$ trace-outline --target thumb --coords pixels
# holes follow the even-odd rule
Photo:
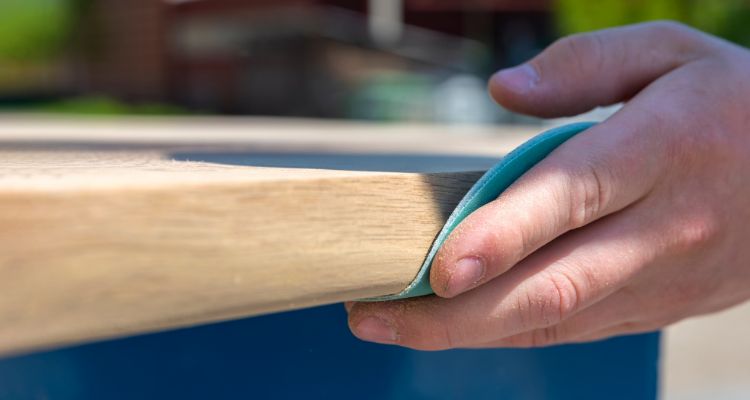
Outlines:
[[[558,117],[578,114],[600,106],[613,104],[628,99],[660,76],[700,56],[706,45],[705,35],[698,31],[675,22],[652,22],[570,36],[559,40],[528,62],[516,67],[499,71],[491,79],[489,85],[490,94],[500,105],[517,112],[542,117]]]

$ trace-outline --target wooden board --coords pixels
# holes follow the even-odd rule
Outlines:
[[[0,355],[44,348],[392,293],[403,289],[415,275],[432,240],[457,202],[488,165],[539,129],[463,128],[245,119],[184,119],[72,120],[48,117],[8,116],[0,118]]]

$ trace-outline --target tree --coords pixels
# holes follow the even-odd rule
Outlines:
[[[556,5],[557,20],[561,34],[568,34],[651,20],[664,19],[677,20],[743,45],[750,45],[750,3],[746,0],[599,0],[595,1],[583,0],[557,0]]]
[[[8,61],[36,61],[51,58],[55,56],[64,49],[74,24],[76,2],[67,0],[1,0],[0,5],[0,59]]]

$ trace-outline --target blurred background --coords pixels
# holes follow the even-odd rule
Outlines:
[[[225,114],[458,123],[528,123],[534,121],[502,110],[488,98],[485,88],[487,78],[498,69],[525,61],[561,35],[658,18],[676,19],[742,44],[750,44],[750,7],[745,0],[603,0],[594,2],[581,0],[467,1],[415,0],[1,0],[0,5],[0,110],[100,114]]]

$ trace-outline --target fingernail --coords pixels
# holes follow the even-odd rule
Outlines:
[[[448,283],[447,288],[448,295],[453,296],[460,294],[473,286],[483,278],[485,271],[484,262],[479,257],[467,257],[459,260],[455,265]]]
[[[396,341],[397,337],[395,330],[390,325],[380,318],[371,316],[364,319],[357,325],[355,329],[358,337],[364,340],[382,343],[392,343]]]
[[[517,93],[525,93],[535,86],[539,79],[537,72],[530,64],[523,64],[522,65],[497,72],[493,78],[496,82],[503,86],[504,86]]]

